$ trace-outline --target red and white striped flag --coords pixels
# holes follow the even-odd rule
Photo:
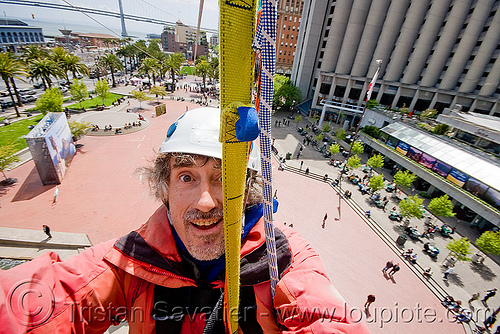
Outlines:
[[[377,70],[372,80],[369,85],[367,94],[366,101],[369,101],[375,85],[377,79],[379,74],[380,68],[380,66],[378,66]]]

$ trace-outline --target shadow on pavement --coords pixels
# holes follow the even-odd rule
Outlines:
[[[472,270],[473,271],[481,276],[481,278],[487,281],[491,281],[495,279],[497,276],[490,268],[483,264],[471,263],[470,266]]]
[[[28,200],[32,199],[45,192],[53,189],[54,185],[48,186],[43,186],[41,181],[35,166],[33,168],[20,188],[12,200],[14,202]]]

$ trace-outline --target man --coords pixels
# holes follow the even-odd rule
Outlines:
[[[48,254],[0,274],[0,322],[5,333],[16,333],[34,329],[36,333],[103,332],[111,325],[127,320],[130,333],[227,333],[227,325],[223,319],[225,263],[222,179],[221,161],[222,147],[217,139],[220,125],[218,109],[198,108],[187,112],[171,125],[152,167],[143,170],[155,195],[163,204],[141,228],[119,239],[97,245],[62,263],[54,253]],[[279,280],[274,298],[271,297],[264,229],[262,217],[262,181],[257,172],[258,161],[254,149],[248,162],[245,217],[242,232],[239,324],[241,333],[276,333],[280,332],[325,333],[368,333],[366,326],[350,311],[327,277],[322,263],[311,247],[292,230],[275,228]],[[21,292],[29,288],[39,293],[24,296]]]

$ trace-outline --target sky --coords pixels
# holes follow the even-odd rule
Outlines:
[[[106,33],[121,36],[121,25],[120,20],[111,17],[61,10],[30,6],[4,4],[0,4],[0,15],[20,19],[32,26],[42,27],[45,35],[54,36],[62,36],[58,29],[69,29],[75,32],[83,32]],[[199,5],[199,0],[122,0],[124,13],[160,19],[173,22],[180,20],[185,24],[195,26],[197,25]],[[119,12],[118,0],[36,0],[51,3],[67,4]],[[158,25],[126,20],[126,28],[129,35],[143,38],[149,33],[161,34],[163,26]],[[218,29],[218,0],[205,0],[201,26],[205,28]],[[96,23],[92,18],[98,21]]]

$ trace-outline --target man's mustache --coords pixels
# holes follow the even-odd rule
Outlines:
[[[206,220],[219,220],[223,218],[223,209],[218,207],[216,207],[207,212],[203,212],[197,209],[194,209],[187,211],[184,217],[185,221]]]

